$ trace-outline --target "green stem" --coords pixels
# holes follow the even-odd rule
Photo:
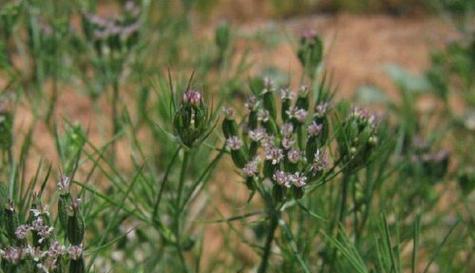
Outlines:
[[[181,234],[181,224],[182,210],[180,206],[185,182],[187,167],[188,167],[189,156],[190,150],[184,150],[182,165],[179,180],[178,191],[176,199],[175,212],[175,226],[174,231],[175,229],[176,244],[175,244],[178,254],[178,256],[182,265],[184,272],[189,272],[188,265],[187,267],[186,261],[183,254]]]
[[[117,79],[113,81],[113,86],[112,109],[112,116],[113,134],[113,138],[117,135],[119,130],[118,111],[118,107],[119,87],[119,83]],[[116,145],[114,141],[111,145],[112,145],[111,150],[112,148],[112,154],[111,158],[112,162],[114,162],[116,154]]]
[[[272,243],[274,239],[274,235],[278,225],[278,217],[274,209],[271,209],[271,210],[269,214],[270,220],[270,224],[264,248],[264,250],[258,270],[258,273],[264,273],[266,272],[268,267],[269,261],[271,255],[271,251]]]
[[[176,202],[177,204],[177,209],[180,208],[181,200],[183,193],[184,184],[185,180],[185,176],[188,165],[189,157],[189,151],[185,150],[184,152],[182,166],[180,174],[178,189],[178,193]]]

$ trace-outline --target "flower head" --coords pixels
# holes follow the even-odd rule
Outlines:
[[[239,150],[241,148],[242,144],[242,142],[240,138],[236,136],[232,136],[226,140],[226,144],[229,149],[234,150]]]
[[[311,136],[316,136],[320,134],[323,126],[321,124],[317,124],[315,121],[311,121],[313,122],[308,126],[307,131],[308,135]]]
[[[272,165],[276,165],[277,164],[282,160],[283,156],[283,151],[280,149],[276,147],[267,147],[265,150],[265,156],[266,160],[270,160],[272,163]]]
[[[201,103],[202,99],[202,96],[200,92],[196,90],[190,89],[183,94],[183,101],[185,104],[189,104],[193,106],[197,106]]]

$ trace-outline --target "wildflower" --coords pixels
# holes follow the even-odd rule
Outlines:
[[[246,164],[242,170],[245,176],[250,177],[251,177],[255,176],[258,172],[258,164],[259,162],[257,157],[251,161]]]
[[[278,185],[287,187],[289,188],[291,184],[290,185],[290,180],[288,174],[287,175],[284,171],[278,170],[273,174],[272,178]]]
[[[284,137],[286,138],[283,138],[281,142],[282,146],[285,150],[288,150],[293,146],[295,142],[292,138],[288,137]]]
[[[72,245],[74,246],[70,246],[67,252],[68,252],[69,256],[72,260],[78,260],[82,255],[83,250],[82,245]]]
[[[289,178],[290,182],[295,186],[298,188],[300,188],[306,185],[307,177],[304,175],[298,172],[295,173],[290,175]]]
[[[228,107],[223,107],[223,112],[224,114],[226,119],[233,120],[234,118],[235,113],[233,109]]]
[[[62,176],[59,181],[57,185],[58,187],[58,189],[61,194],[65,194],[69,192],[70,186],[70,178],[66,176]]]
[[[281,149],[274,147],[267,147],[265,150],[265,159],[271,161],[272,165],[276,165],[277,164],[281,161],[283,157],[283,153]]]
[[[301,123],[305,122],[306,116],[307,118],[308,112],[304,109],[298,109],[294,107],[288,110],[287,109],[287,113],[289,117],[294,118],[299,122]]]
[[[290,123],[284,123],[281,128],[281,132],[284,137],[290,137],[292,134],[294,129],[292,124]]]
[[[261,140],[261,145],[266,149],[274,146],[275,137],[266,133],[262,139]]]
[[[300,97],[304,97],[308,96],[309,89],[308,86],[304,85],[303,85],[299,88],[298,92],[298,96]]]
[[[226,144],[229,149],[234,150],[239,150],[241,148],[242,144],[242,142],[239,137],[235,136],[232,136],[226,140]]]
[[[287,156],[288,160],[292,163],[297,163],[301,160],[302,156],[302,154],[299,150],[295,149],[292,149],[288,151]]]
[[[190,104],[193,106],[198,106],[202,101],[202,96],[200,92],[195,90],[189,89],[191,90],[187,90],[183,95],[183,102],[186,104]]]
[[[262,122],[267,122],[269,119],[269,111],[265,110],[259,110],[258,115],[258,120]]]
[[[294,116],[297,120],[298,121],[301,123],[305,122],[305,120],[307,116],[308,112],[306,110],[302,109],[299,109],[295,112]]]
[[[316,105],[315,108],[315,116],[320,117],[320,118],[325,116],[328,111],[329,105],[326,101],[325,103],[321,103]]]
[[[255,111],[258,105],[258,101],[256,96],[250,96],[246,99],[245,106],[249,111]]]
[[[311,121],[313,122],[308,126],[307,131],[308,135],[311,136],[316,136],[320,134],[323,126],[321,124],[317,124],[315,121]]]
[[[15,232],[16,237],[20,240],[22,240],[26,238],[28,234],[29,229],[30,231],[30,226],[26,225],[22,225],[18,226]]]
[[[289,88],[283,88],[281,89],[280,90],[280,96],[282,100],[291,100],[293,98],[293,94],[290,90]]]
[[[22,249],[20,248],[14,247],[10,247],[5,250],[4,249],[3,258],[10,263],[15,264],[19,263],[22,257]]]
[[[257,128],[257,129],[249,131],[249,137],[252,141],[257,142],[258,142],[265,138],[267,134],[266,133],[265,129],[261,128]]]
[[[318,149],[315,154],[314,157],[311,167],[312,172],[316,173],[322,171],[328,167],[328,160],[326,152],[322,151],[323,150]]]
[[[64,254],[65,250],[64,246],[62,245],[57,241],[53,241],[48,250],[48,255],[50,258],[54,258],[54,259]]]

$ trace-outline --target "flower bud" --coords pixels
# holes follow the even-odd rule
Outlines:
[[[174,126],[176,134],[183,144],[188,147],[191,147],[198,142],[202,140],[207,135],[209,128],[210,118],[208,115],[208,110],[203,100],[201,93],[195,90],[187,90],[183,95],[181,104],[174,117]]]
[[[315,74],[316,70],[320,64],[322,60],[323,54],[323,43],[316,33],[311,31],[304,33],[301,37],[298,50],[297,55],[308,76],[313,78]]]
[[[67,235],[69,242],[73,245],[80,245],[82,242],[84,238],[84,228],[85,230],[84,221],[79,210],[79,199],[77,199],[72,201],[71,210],[72,208],[72,212],[73,213],[68,216],[68,222]]]
[[[263,107],[268,111],[271,118],[275,120],[276,118],[276,112],[277,112],[276,108],[276,104],[275,97],[272,91],[273,90],[266,90],[263,94]]]

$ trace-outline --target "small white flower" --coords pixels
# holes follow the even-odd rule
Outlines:
[[[316,136],[320,134],[323,126],[321,124],[317,124],[315,121],[311,121],[313,122],[308,126],[307,131],[309,136]]]
[[[300,188],[306,185],[307,177],[304,175],[298,172],[297,172],[289,176],[291,177],[289,178],[293,185],[299,188]]]
[[[294,116],[300,123],[304,123],[308,114],[309,113],[305,110],[303,109],[299,109],[295,112],[295,116]]]
[[[258,142],[260,141],[266,136],[266,132],[264,128],[257,128],[257,129],[249,131],[249,135],[250,139],[254,141],[254,142]]]
[[[284,123],[281,128],[281,132],[284,137],[290,137],[292,135],[294,128],[292,124],[293,123]]]
[[[273,175],[273,179],[278,185],[287,187],[289,188],[291,184],[291,182],[289,178],[289,175],[284,172],[285,171],[277,170]]]
[[[78,260],[82,255],[83,249],[81,245],[74,245],[69,247],[68,252],[69,255],[72,260]]]
[[[234,119],[234,117],[235,113],[233,109],[228,107],[223,107],[223,112],[224,114],[226,119],[230,120]]]
[[[280,96],[282,100],[288,99],[289,100],[293,99],[293,94],[290,90],[289,88],[282,88],[280,91]]]
[[[306,97],[308,94],[309,90],[308,86],[304,85],[303,85],[299,88],[298,93],[298,95],[301,97]]]
[[[262,122],[267,122],[269,119],[270,115],[268,111],[266,110],[259,110],[258,115],[258,120]]]
[[[241,148],[242,144],[242,142],[239,137],[235,136],[232,136],[226,140],[226,144],[229,149],[234,150],[239,150]]]
[[[288,160],[292,163],[297,163],[301,160],[302,156],[302,154],[299,150],[295,149],[292,149],[288,151],[287,156]]]
[[[65,193],[69,192],[70,186],[70,178],[66,176],[62,176],[59,181],[57,185],[60,193]]]
[[[257,108],[258,104],[258,102],[257,97],[253,96],[249,96],[246,100],[245,105],[246,109],[250,110],[248,111],[253,111]]]
[[[273,166],[277,164],[282,160],[283,156],[283,152],[281,149],[274,147],[267,147],[265,150],[265,156],[266,160],[270,160]]]
[[[315,173],[323,170],[327,168],[328,166],[328,160],[326,152],[323,151],[319,149],[315,152],[314,159],[312,163],[311,170]]]
[[[245,176],[247,177],[251,177],[255,176],[258,172],[258,165],[259,161],[258,156],[251,161],[246,164],[242,170]]]
[[[293,145],[296,142],[291,138],[283,138],[281,142],[282,146],[285,150],[289,150]]]
[[[16,237],[20,240],[22,240],[26,238],[28,234],[29,229],[30,231],[30,226],[26,225],[22,225],[18,226],[15,232]]]
[[[315,110],[315,114],[317,117],[321,117],[325,116],[328,110],[329,106],[327,102],[323,103],[321,103],[317,105],[316,104]]]

